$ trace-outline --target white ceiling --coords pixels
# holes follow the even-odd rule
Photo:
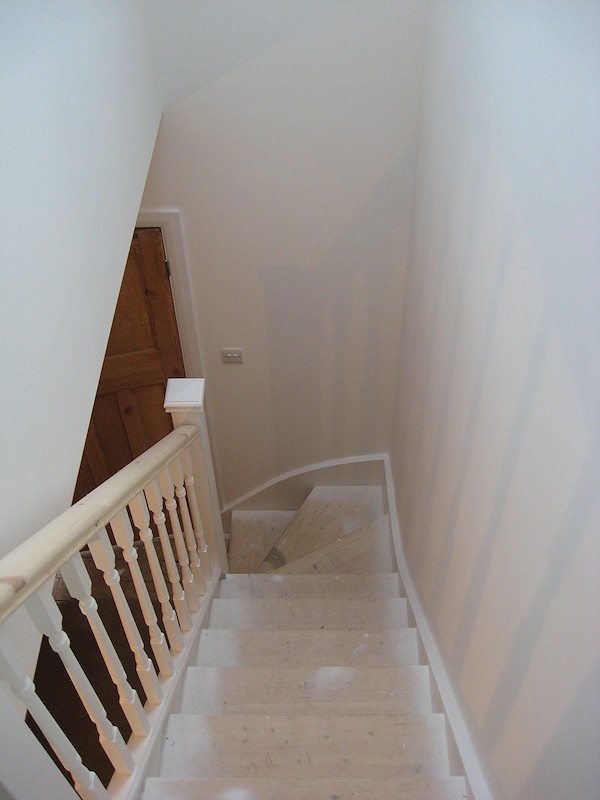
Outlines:
[[[257,54],[273,46],[300,28],[313,25],[340,5],[352,4],[355,0],[142,0],[156,73],[164,108],[173,105]]]

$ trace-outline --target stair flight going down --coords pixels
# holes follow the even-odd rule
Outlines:
[[[381,487],[315,487],[298,512],[233,512],[229,574],[221,581],[218,596],[213,600],[207,627],[201,633],[195,662],[187,671],[178,713],[172,714],[167,724],[157,776],[146,779],[142,800],[459,800],[467,797],[464,777],[451,775],[444,714],[433,712],[429,668],[419,662],[416,631],[409,624],[409,613],[396,570],[388,520],[384,513]]]

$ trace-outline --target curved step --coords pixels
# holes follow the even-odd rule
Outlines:
[[[276,570],[274,574],[368,574],[385,572],[395,568],[395,562],[388,518],[385,516],[316,550],[305,556],[283,566]]]
[[[394,629],[316,630],[270,630],[268,636],[258,637],[255,630],[206,629],[201,632],[195,664],[209,666],[304,666],[308,667],[331,666],[390,666],[419,664],[416,633],[414,628],[403,627]]]
[[[309,553],[315,549],[323,546],[371,521],[383,515],[383,496],[381,486],[326,486],[314,488],[299,510],[297,514],[265,559],[265,563],[276,569]]]
[[[423,666],[411,667],[373,667],[367,668],[331,666],[317,668],[295,667],[192,667],[187,670],[180,709],[187,714],[287,714],[318,715],[337,714],[346,716],[363,714],[426,714],[432,712],[428,667]]]
[[[232,511],[231,528],[231,537],[228,557],[230,573],[253,573],[257,571],[273,547],[296,515],[296,511],[242,511]]]
[[[222,599],[284,599],[299,598],[332,599],[340,598],[355,599],[373,599],[400,596],[398,573],[382,573],[366,575],[343,574],[339,575],[299,575],[275,573],[269,574],[229,574],[220,582],[218,596]]]

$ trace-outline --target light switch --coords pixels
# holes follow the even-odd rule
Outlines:
[[[243,363],[243,352],[242,348],[222,348],[221,352],[222,354],[222,359],[223,363],[228,364],[239,364]]]

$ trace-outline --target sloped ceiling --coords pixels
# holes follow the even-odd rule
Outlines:
[[[144,0],[145,15],[156,73],[156,80],[160,88],[164,108],[171,106],[301,28],[312,24],[339,6],[347,5],[350,0],[192,0]]]

